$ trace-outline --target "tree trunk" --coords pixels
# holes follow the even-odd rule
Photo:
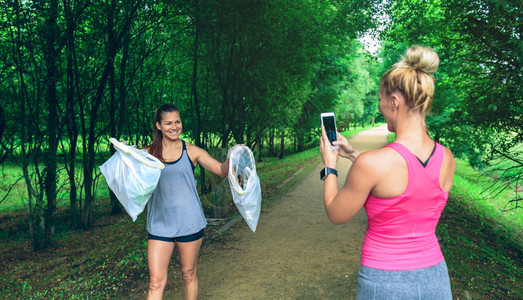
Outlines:
[[[306,133],[300,131],[302,130],[298,129],[296,131],[296,144],[297,144],[296,148],[298,152],[301,152],[305,150],[305,135]]]
[[[70,188],[69,192],[70,210],[70,222],[72,227],[76,228],[78,224],[78,210],[76,178],[75,174],[76,170],[75,163],[78,135],[78,129],[75,117],[71,117],[76,115],[75,108],[75,96],[74,58],[74,32],[75,28],[74,19],[71,6],[69,1],[64,1],[64,7],[67,25],[66,32],[66,85],[67,89],[66,108],[66,116],[68,116],[65,121],[67,134],[69,143],[69,149],[64,157],[65,161],[64,163],[68,176]]]
[[[202,143],[201,138],[202,134],[202,130],[201,113],[199,100],[197,87],[198,73],[198,62],[199,40],[199,25],[200,18],[199,5],[198,0],[194,0],[194,16],[195,20],[194,25],[194,32],[193,57],[192,81],[191,86],[191,97],[193,101],[194,111],[196,118],[196,128],[194,137],[196,146],[202,147]],[[206,193],[206,182],[205,169],[200,166],[200,179],[201,193],[204,194]]]
[[[28,122],[20,127],[20,157],[22,165],[22,171],[28,194],[27,203],[28,229],[33,249],[37,250],[45,247],[45,228],[44,207],[42,195],[42,183],[39,176],[36,181],[32,178],[29,170],[35,168],[36,174],[40,174],[39,165],[38,160],[34,158],[40,155],[39,149],[35,149],[33,145],[41,145],[45,134],[37,128],[32,127],[33,122]],[[39,121],[38,116],[33,113],[25,76],[29,76],[23,58],[22,49],[16,45],[24,43],[23,38],[23,31],[21,19],[21,10],[19,1],[13,3],[14,16],[9,23],[16,24],[15,28],[9,26],[9,32],[13,41],[17,41],[12,43],[13,60],[16,67],[17,79],[19,86],[19,94],[16,96],[20,102],[20,108],[16,117],[19,120],[29,120],[35,117],[37,124]],[[34,189],[35,185],[38,189],[38,194]],[[34,136],[38,140],[33,140]],[[40,108],[36,107],[37,111]]]
[[[268,144],[268,148],[271,153],[275,153],[276,152],[274,148],[275,130],[273,127],[270,131],[269,136]]]
[[[0,103],[0,165],[5,159],[9,151],[7,149],[9,148],[2,142],[4,141],[3,136],[3,132],[5,131],[6,127],[6,119],[2,105]]]
[[[116,126],[118,123],[116,117],[116,112],[117,106],[115,92],[116,92],[115,73],[114,61],[112,60],[108,62],[109,74],[108,73],[109,86],[109,114],[110,136],[119,139]],[[109,17],[107,31],[108,29],[108,36],[109,46],[115,41],[114,23],[113,21],[115,17],[114,14],[116,2],[111,0],[111,5]],[[109,190],[111,209],[110,214],[114,215],[122,213],[122,208],[115,194],[110,190]],[[113,154],[115,153],[114,147],[110,147],[110,153]]]
[[[122,132],[119,132],[123,127],[126,112],[127,90],[125,83],[126,83],[127,69],[127,65],[129,58],[129,53],[130,33],[127,29],[124,36],[122,55],[120,67],[119,88],[118,86],[119,98],[119,102],[118,125],[117,138],[120,138]]]
[[[283,130],[281,133],[280,146],[279,157],[278,155],[279,159],[282,159],[284,156],[284,147],[285,133]]]
[[[84,136],[84,141],[87,141],[87,145],[84,152],[84,172],[85,200],[84,207],[82,211],[82,220],[81,220],[83,228],[89,228],[92,220],[92,207],[94,200],[93,188],[94,180],[95,152],[95,145],[97,141],[97,133],[95,130],[98,120],[99,109],[102,101],[104,89],[108,79],[110,68],[109,64],[111,63],[113,58],[109,57],[108,56],[105,68],[100,81],[97,92],[94,98],[89,115],[90,119],[87,137]]]
[[[29,163],[26,158],[23,158],[22,167],[24,177],[27,189],[28,195],[28,215],[29,217],[28,228],[33,250],[39,250],[45,248],[45,223],[43,203],[43,199],[35,194],[33,188],[32,182],[29,173]],[[35,202],[33,205],[33,199],[34,198]]]
[[[262,146],[263,140],[261,136],[261,133],[257,135],[256,140],[257,140],[256,142],[258,149],[257,157],[257,161],[258,163],[262,162],[262,154],[263,144]]]
[[[56,211],[57,161],[58,135],[57,137],[58,117],[58,103],[56,91],[56,84],[58,73],[57,63],[58,57],[58,52],[56,48],[56,39],[59,33],[57,24],[58,8],[58,0],[50,0],[49,14],[47,22],[46,38],[47,46],[46,60],[47,70],[47,102],[48,106],[47,127],[48,148],[46,152],[46,156],[45,163],[46,167],[44,187],[47,200],[47,205],[45,211],[45,247],[54,244],[55,212]]]

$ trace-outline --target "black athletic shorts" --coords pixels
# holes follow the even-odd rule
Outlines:
[[[196,233],[184,236],[169,238],[171,237],[163,237],[150,234],[149,233],[148,239],[151,240],[158,240],[168,242],[179,242],[184,243],[196,241],[204,236],[204,229],[202,229],[202,230]]]

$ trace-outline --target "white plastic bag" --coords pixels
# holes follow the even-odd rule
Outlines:
[[[116,196],[126,211],[131,217],[135,221],[137,217],[144,209],[147,202],[157,186],[161,172],[164,167],[163,163],[155,157],[151,155],[145,150],[140,150],[133,146],[132,147],[122,143],[113,138],[110,138],[111,143],[113,143],[116,153],[102,165],[100,167],[101,172],[105,177],[108,185],[111,190]]]
[[[234,203],[248,225],[253,232],[255,233],[260,213],[261,205],[261,189],[258,175],[257,175],[254,157],[251,150],[247,147],[243,145],[239,145],[231,149],[229,160],[230,159],[228,178]]]

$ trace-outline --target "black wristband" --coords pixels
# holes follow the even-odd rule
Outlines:
[[[320,175],[321,180],[324,180],[329,174],[333,174],[337,176],[338,176],[338,174],[337,170],[332,168],[326,167],[321,170]]]

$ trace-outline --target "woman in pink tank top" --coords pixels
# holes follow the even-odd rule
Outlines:
[[[334,224],[342,224],[348,221],[364,206],[367,214],[368,226],[362,252],[361,266],[357,283],[357,299],[452,299],[448,271],[435,234],[436,227],[452,186],[455,164],[451,151],[432,140],[426,132],[425,115],[430,109],[434,94],[435,80],[432,75],[439,67],[439,58],[432,49],[418,46],[407,49],[405,56],[381,77],[379,110],[387,122],[388,130],[396,134],[396,141],[380,149],[361,153],[354,148],[343,136],[337,133],[338,140],[332,144],[340,146],[333,151],[323,126],[320,147],[325,168],[335,169],[339,155],[354,162],[343,185],[339,190],[335,171],[324,177],[324,202],[328,218]]]

